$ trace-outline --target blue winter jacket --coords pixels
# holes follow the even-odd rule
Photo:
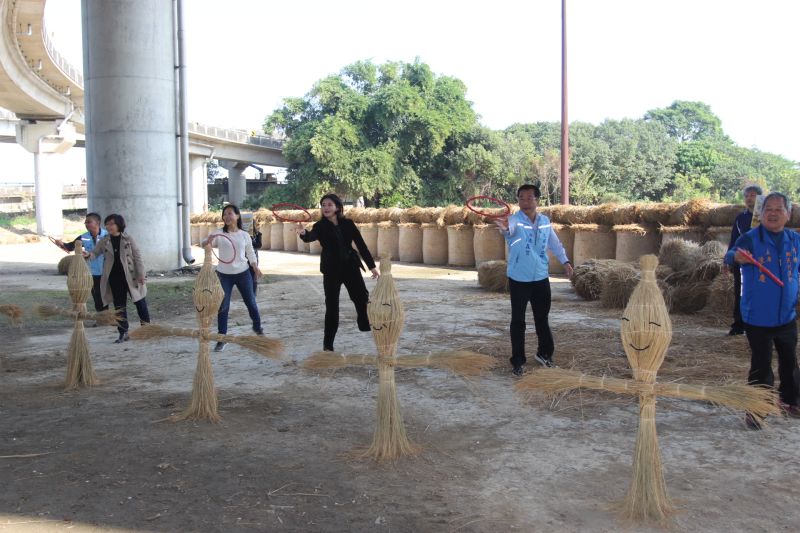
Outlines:
[[[777,248],[772,236],[762,225],[748,231],[738,238],[734,248],[727,252],[725,259],[726,264],[733,265],[736,248],[748,250],[757,261],[764,266],[785,284],[782,288],[753,264],[740,264],[742,280],[740,308],[743,320],[746,324],[763,327],[775,327],[784,325],[796,319],[796,306],[798,302],[798,277],[800,273],[800,234],[787,228],[782,231],[781,250]]]
[[[508,277],[516,281],[523,282],[539,281],[549,277],[549,261],[547,252],[549,249],[562,264],[569,262],[563,246],[552,227],[548,217],[540,213],[536,214],[534,222],[530,220],[521,210],[508,218],[509,229],[504,235],[509,247],[507,273]]]

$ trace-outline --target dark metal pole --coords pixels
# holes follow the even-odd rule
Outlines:
[[[568,115],[567,92],[567,53],[566,30],[566,0],[562,0],[562,88],[561,111],[561,199],[562,204],[569,204],[569,130]]]

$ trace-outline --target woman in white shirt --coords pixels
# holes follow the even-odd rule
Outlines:
[[[224,228],[213,230],[202,244],[204,245],[210,240],[213,246],[218,248],[218,255],[220,260],[216,268],[217,273],[224,292],[224,297],[218,313],[218,333],[226,334],[231,295],[234,285],[237,287],[252,319],[253,331],[259,335],[263,335],[259,311],[256,303],[254,291],[254,282],[262,275],[257,266],[257,260],[250,235],[242,229],[241,217],[239,208],[231,203],[223,208],[222,216],[224,224]],[[226,344],[218,341],[214,349],[218,352],[224,350]]]

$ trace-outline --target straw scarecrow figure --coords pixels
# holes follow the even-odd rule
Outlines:
[[[62,316],[74,319],[74,329],[67,349],[68,361],[65,383],[66,390],[71,390],[83,387],[92,387],[98,383],[89,354],[89,348],[84,325],[84,320],[94,320],[100,324],[112,325],[116,324],[117,318],[116,311],[108,310],[97,313],[88,313],[86,303],[91,293],[93,281],[90,271],[83,257],[82,245],[79,239],[75,244],[74,258],[70,263],[67,275],[67,285],[72,305],[72,311],[50,305],[40,305],[35,308],[38,315],[42,317]]]
[[[270,358],[279,358],[283,348],[281,341],[263,336],[238,336],[215,334],[210,332],[211,323],[216,317],[224,295],[219,279],[214,270],[211,259],[212,254],[210,245],[206,245],[204,262],[193,288],[193,300],[200,329],[179,328],[154,325],[146,325],[131,334],[131,339],[140,340],[172,336],[189,337],[198,339],[199,351],[190,404],[184,412],[169,418],[173,421],[186,420],[207,420],[218,423],[221,419],[218,413],[218,403],[209,350],[209,340],[237,344]]]
[[[330,352],[320,352],[313,354],[304,362],[303,367],[307,369],[338,368],[349,366],[378,366],[379,382],[376,425],[371,446],[360,455],[379,461],[390,460],[418,453],[419,448],[407,438],[397,394],[395,379],[395,367],[422,367],[445,368],[463,375],[475,375],[493,366],[494,360],[489,356],[466,351],[457,351],[423,355],[396,356],[398,341],[404,324],[405,312],[391,274],[391,261],[387,255],[380,260],[380,276],[372,293],[367,308],[367,312],[377,349],[378,356],[337,354]]]
[[[578,372],[559,369],[543,369],[524,378],[517,384],[517,389],[526,392],[536,391],[555,394],[581,388],[610,391],[614,393],[636,395],[639,399],[640,417],[633,462],[632,480],[627,494],[620,506],[620,512],[624,519],[663,522],[674,509],[667,495],[655,422],[655,404],[658,396],[707,401],[713,404],[746,411],[760,422],[765,416],[779,412],[772,390],[747,385],[699,386],[656,382],[656,375],[663,361],[672,336],[672,325],[661,293],[656,282],[655,271],[659,261],[654,255],[645,255],[640,258],[641,280],[635,289],[623,314],[621,328],[621,337],[624,349],[633,371],[633,380],[589,376]]]

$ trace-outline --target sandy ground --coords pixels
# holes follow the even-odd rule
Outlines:
[[[358,367],[323,376],[303,371],[296,364],[321,347],[323,299],[316,255],[261,251],[261,265],[271,282],[259,288],[258,300],[267,334],[284,339],[285,361],[267,360],[233,345],[213,358],[222,418],[221,424],[160,422],[187,404],[196,360],[196,342],[182,339],[111,344],[116,334],[108,328],[88,328],[93,361],[101,386],[76,392],[62,391],[68,327],[50,331],[27,327],[11,329],[3,317],[0,381],[0,530],[11,531],[488,531],[652,531],[645,527],[620,524],[610,507],[623,496],[628,485],[638,412],[635,404],[626,400],[601,401],[597,395],[576,396],[562,404],[524,403],[512,392],[513,379],[507,369],[509,304],[505,295],[486,293],[477,288],[475,271],[397,264],[393,269],[406,310],[406,326],[400,342],[400,354],[464,347],[493,348],[503,367],[470,382],[438,370],[398,371],[398,389],[409,436],[424,448],[421,455],[386,465],[352,459],[348,453],[369,443],[374,423],[376,369]],[[797,459],[800,421],[775,418],[764,432],[747,432],[739,415],[697,403],[664,400],[658,403],[658,427],[669,493],[678,505],[673,531],[796,531],[800,520],[800,466]],[[556,363],[570,359],[569,350],[597,346],[598,357],[614,349],[619,314],[576,299],[565,279],[554,279],[553,325],[556,337]],[[54,274],[54,265],[62,253],[47,243],[0,246],[0,276],[2,289],[65,289],[65,278]],[[725,328],[676,318],[676,351],[688,359],[693,337],[715,339],[747,368],[744,340],[725,338]],[[353,308],[343,290],[337,350],[372,353],[372,337],[356,330]],[[231,319],[233,333],[249,331],[248,318],[241,300],[235,299]],[[164,322],[192,327],[196,320],[187,300],[184,311]],[[527,346],[536,345],[531,322]]]

